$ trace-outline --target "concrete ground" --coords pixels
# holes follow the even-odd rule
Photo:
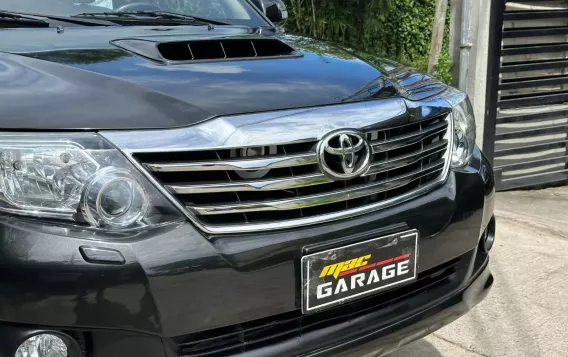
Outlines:
[[[496,279],[489,297],[467,315],[424,339],[407,346],[388,357],[562,357],[568,356],[568,187],[535,191],[497,193],[497,236],[490,266]]]

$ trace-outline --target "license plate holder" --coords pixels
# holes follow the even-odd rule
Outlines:
[[[307,314],[348,302],[355,299],[416,281],[416,266],[419,232],[413,230],[372,239],[303,256],[301,260],[302,282],[302,311]]]

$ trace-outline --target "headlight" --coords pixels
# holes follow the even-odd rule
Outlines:
[[[451,163],[452,167],[460,167],[466,165],[471,158],[475,146],[476,134],[476,128],[472,105],[467,95],[454,89],[453,91],[443,98],[452,106],[452,113],[454,132],[453,145],[451,159]]]
[[[120,152],[109,144],[101,137],[95,134],[2,134],[0,138],[0,211],[34,217],[42,217],[67,220],[97,228],[115,230],[150,226],[183,219],[178,210],[158,192]]]

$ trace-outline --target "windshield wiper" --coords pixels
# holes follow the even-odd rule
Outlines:
[[[206,25],[211,24],[222,25],[226,25],[226,23],[198,17],[165,11],[138,11],[134,12],[113,12],[91,13],[83,13],[71,16],[72,17],[87,18],[100,18],[110,20],[110,21],[115,20],[122,22],[130,22],[128,21],[137,22],[146,22],[149,20],[169,20],[189,22],[193,24],[201,24]]]
[[[0,10],[0,28],[9,25],[12,27],[47,27],[52,26],[54,21],[67,24],[86,26],[111,26],[115,24],[109,21],[97,20],[74,19],[68,16],[60,16],[44,14],[8,12]],[[44,20],[53,20],[52,22]],[[55,25],[60,25],[58,22]]]
[[[8,12],[4,11],[0,11],[0,27],[4,27],[8,24],[13,25],[17,27],[49,27],[49,23],[43,20],[33,17],[23,16],[17,13]]]

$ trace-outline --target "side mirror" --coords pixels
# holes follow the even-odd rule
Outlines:
[[[285,23],[288,18],[288,13],[287,8],[283,1],[284,0],[262,0],[264,4],[265,14],[273,23],[277,25],[281,25]]]
[[[265,9],[263,0],[251,0],[252,3],[259,9],[264,13],[265,13]]]
[[[288,18],[288,13],[287,8],[283,1],[284,0],[251,0],[251,2],[267,16],[270,21],[277,25],[283,25]]]

